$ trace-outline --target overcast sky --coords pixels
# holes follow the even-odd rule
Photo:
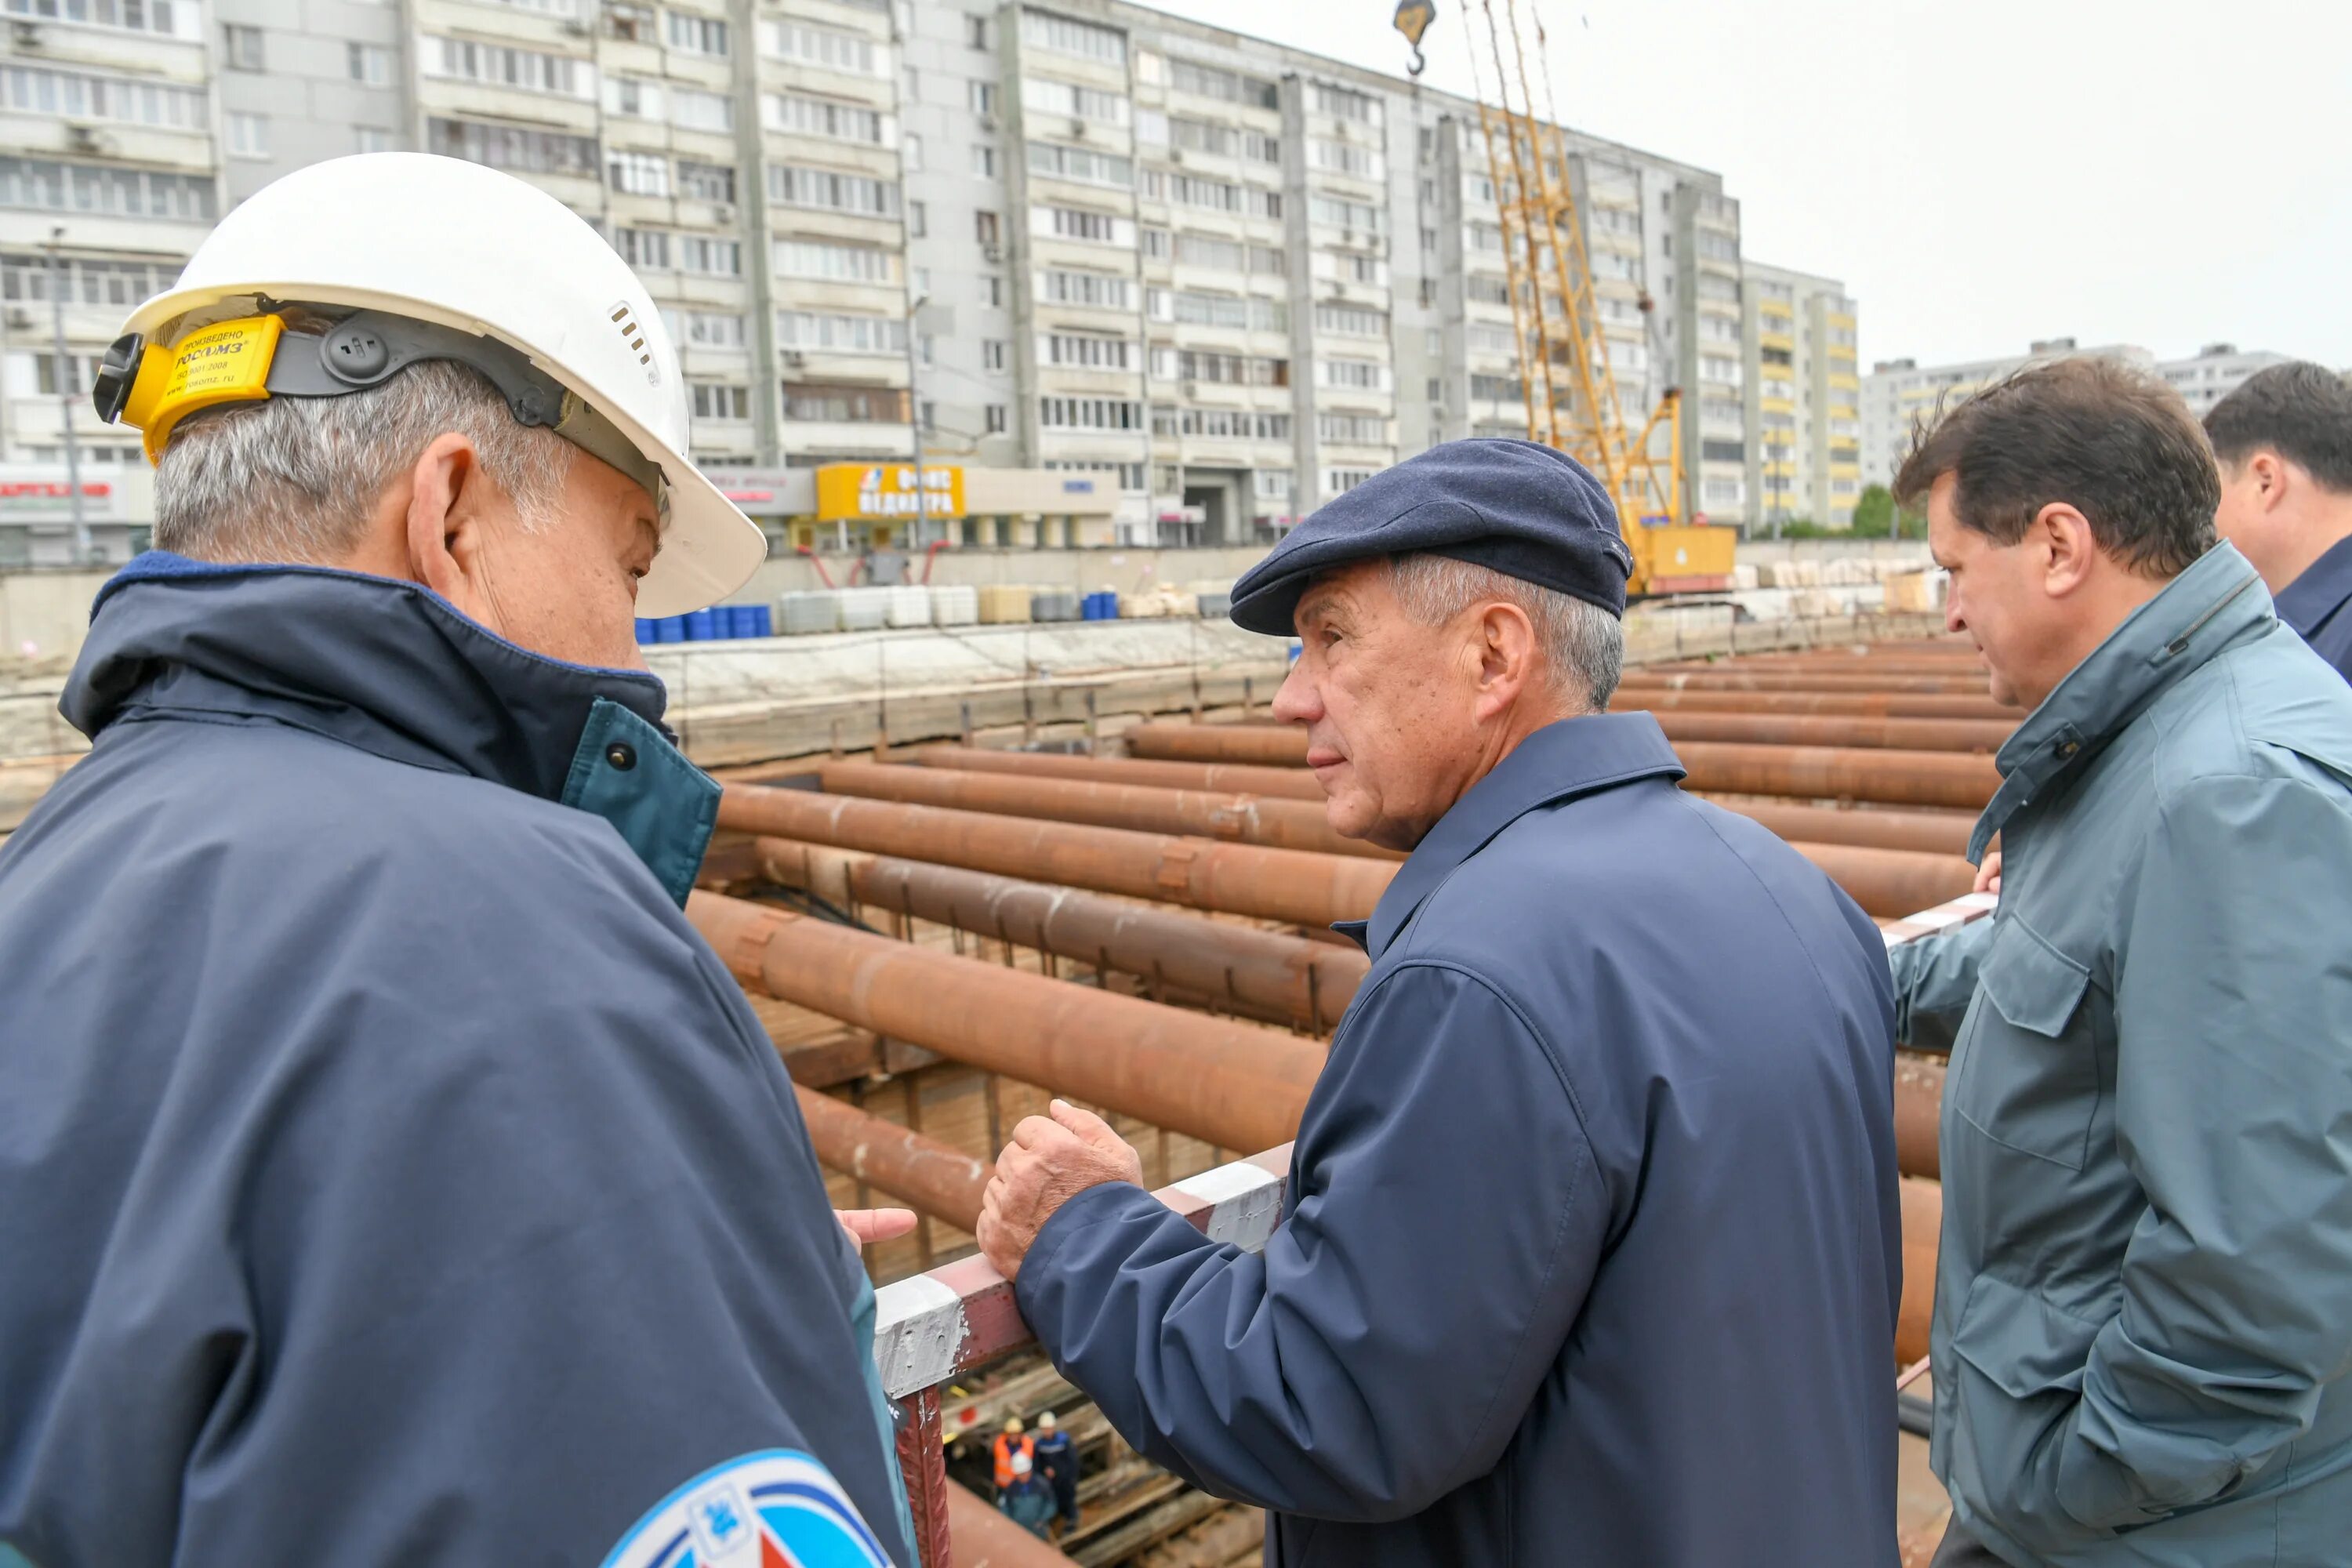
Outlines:
[[[2035,337],[2139,344],[2171,358],[2220,340],[2352,367],[2352,4],[2338,0],[1540,0],[1560,118],[1575,127],[1717,171],[1742,205],[1743,248],[1752,258],[1841,278],[1860,303],[1861,362],[1909,355],[1925,363],[2020,353]],[[1408,49],[1389,25],[1394,0],[1185,0],[1161,8],[1402,76]],[[1443,0],[1424,44],[1434,85],[1467,92],[1471,20],[1459,0]]]

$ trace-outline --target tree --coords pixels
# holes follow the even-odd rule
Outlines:
[[[1891,493],[1885,486],[1874,482],[1864,489],[1857,499],[1853,512],[1853,531],[1856,536],[1885,538],[1892,534],[1895,509]]]

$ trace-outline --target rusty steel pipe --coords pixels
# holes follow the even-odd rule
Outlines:
[[[1326,1031],[1332,1027],[1369,971],[1370,961],[1358,950],[992,874],[764,837],[754,841],[759,864],[770,879],[835,900],[887,910],[1144,977],[1263,1021]]]
[[[1117,828],[1088,826],[753,785],[728,786],[719,807],[719,826],[731,830],[793,838],[1304,925],[1323,925],[1368,916],[1397,868],[1389,862]]]
[[[1867,914],[1886,918],[1898,918],[1939,905],[1972,891],[1975,868],[1962,857],[1833,844],[1791,842],[1790,846],[1831,877]]]
[[[1627,684],[1649,688],[1772,691],[1888,692],[1984,697],[1988,689],[1982,672],[1961,676],[1874,676],[1843,672],[1742,670],[1736,666],[1686,672],[1647,672],[1628,679]]]
[[[744,985],[834,1018],[1228,1148],[1264,1150],[1292,1138],[1326,1052],[1319,1042],[1258,1025],[1215,1018],[948,953],[698,890],[688,900],[687,915]]]
[[[946,1516],[953,1568],[1075,1568],[1074,1561],[1014,1521],[995,1506],[952,1479],[943,1481]],[[926,1559],[924,1568],[937,1568]]]
[[[1212,724],[1149,722],[1130,727],[1122,737],[1133,755],[1149,759],[1272,765],[1304,765],[1308,743],[1305,728],[1263,724]]]
[[[1811,654],[1793,657],[1745,656],[1730,660],[1688,660],[1640,667],[1644,673],[1684,674],[1710,670],[1735,669],[1762,673],[1808,672],[1902,677],[1927,676],[1947,678],[1982,674],[1985,667],[1973,650],[1964,655],[1877,658]]]
[[[2014,723],[2000,721],[1666,710],[1652,715],[1672,742],[1700,742],[1994,753],[2013,731]]]
[[[1232,788],[1245,781],[1249,792],[1264,797],[1278,792],[1320,803],[1323,792],[1312,775],[1295,768],[1090,758],[1063,754],[991,751],[950,744],[918,747],[915,760],[929,767],[1193,789]],[[1785,839],[1822,844],[1848,844],[1941,854],[1963,853],[1974,821],[1921,812],[1859,811],[1711,794],[1705,798],[1762,822]]]
[[[1685,766],[1687,786],[1700,791],[1823,799],[1864,800],[1896,805],[1953,807],[1981,811],[2001,780],[1990,756],[1950,752],[1685,742],[1675,748]]]
[[[1897,1366],[1906,1366],[1927,1355],[1941,1223],[1941,1188],[1937,1182],[1907,1177],[1899,1180],[1903,1275],[1894,1360]]]
[[[864,1182],[928,1215],[945,1221],[968,1233],[975,1229],[985,1189],[993,1173],[992,1163],[978,1160],[946,1143],[868,1113],[815,1089],[795,1084],[797,1099],[817,1155],[824,1164]]]
[[[1154,832],[1186,834],[1223,840],[1394,861],[1403,855],[1339,836],[1329,827],[1319,802],[1066,779],[1024,778],[1003,774],[845,762],[824,764],[818,776],[825,793]]]
[[[1724,795],[1700,796],[1757,821],[1781,837],[1795,842],[1913,851],[1946,857],[1964,856],[1974,825],[1974,817],[1923,811],[1846,808]]]
[[[1902,1175],[1929,1178],[1939,1178],[1939,1110],[1948,1067],[1942,1058],[1912,1051],[1897,1051],[1895,1076],[1894,1119],[1898,1164]]]
[[[1254,766],[1093,757],[1060,753],[999,751],[951,744],[929,744],[915,748],[914,759],[924,766],[1126,784],[1154,787],[1234,793],[1321,802],[1325,795],[1313,775],[1295,766]]]
[[[1643,710],[1656,712],[1679,710],[1722,711],[1759,714],[1808,714],[1924,719],[1958,719],[2001,721],[2013,727],[2021,715],[1986,697],[1866,692],[1747,691],[1654,687],[1629,676],[1612,700],[1612,710]]]

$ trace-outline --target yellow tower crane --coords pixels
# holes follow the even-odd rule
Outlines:
[[[1638,595],[1728,589],[1732,584],[1736,530],[1692,522],[1681,426],[1682,389],[1670,382],[1637,429],[1623,409],[1600,318],[1565,139],[1553,104],[1542,24],[1530,3],[1533,49],[1524,44],[1517,0],[1480,0],[1495,90],[1489,95],[1474,38],[1469,53],[1489,176],[1498,213],[1528,437],[1570,454],[1600,478],[1613,498],[1634,564],[1629,592]],[[1413,47],[1418,75],[1420,38],[1434,14],[1427,0],[1404,0],[1395,22]],[[1647,289],[1637,298],[1654,363],[1671,363]],[[1538,114],[1527,57],[1536,54],[1533,80],[1542,85],[1542,112]],[[1666,451],[1655,449],[1663,429]]]

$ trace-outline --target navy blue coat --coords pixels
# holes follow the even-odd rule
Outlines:
[[[419,587],[321,570],[208,567],[151,554],[108,585],[63,707],[96,743],[0,849],[0,1535],[42,1568],[323,1563],[408,1567],[652,1563],[664,1548],[741,1544],[753,1528],[850,1536],[842,1562],[909,1561],[870,1353],[871,1291],[836,1222],[779,1059],[731,978],[677,908],[709,828],[717,793],[661,736],[662,686],[649,675],[561,665],[502,642]]]
[[[2348,680],[2352,680],[2352,538],[2336,543],[2276,595],[2275,611],[2317,653]]]
[[[1061,1369],[1093,1397],[1129,1443],[1210,1490],[1271,1510],[1268,1560],[1285,1568],[1536,1563],[1617,1568],[1884,1568],[1895,1561],[1893,1340],[1900,1270],[1888,968],[1880,932],[1822,874],[1756,824],[1680,793],[1680,766],[1649,714],[1574,717],[1534,734],[1449,811],[1401,869],[1361,935],[1375,964],[1340,1026],[1297,1140],[1285,1219],[1260,1256],[1211,1243],[1132,1185],[1090,1188],[1053,1215],[1018,1273],[1018,1303]]]

